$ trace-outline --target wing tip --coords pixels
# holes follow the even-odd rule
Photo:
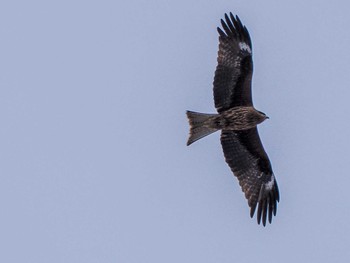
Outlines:
[[[251,205],[250,216],[252,219],[254,215],[256,210],[256,207],[258,207],[257,212],[257,222],[260,226],[261,222],[264,227],[265,227],[267,222],[272,223],[272,219],[274,215],[275,217],[277,213],[277,203],[278,203],[280,199],[278,187],[277,183],[275,182],[272,188],[267,190],[264,184],[262,186],[259,194],[259,198],[256,202]]]
[[[218,29],[220,36],[225,37],[232,37],[241,41],[243,41],[248,44],[251,49],[252,47],[251,40],[247,27],[243,24],[237,14],[235,17],[231,12],[229,12],[229,16],[226,12],[224,15],[224,19],[220,19],[220,20],[223,30],[219,29],[221,30],[221,33]],[[223,31],[225,32],[222,36]]]

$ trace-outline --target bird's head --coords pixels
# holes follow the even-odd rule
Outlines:
[[[257,111],[259,118],[258,116],[259,120],[259,124],[260,123],[266,120],[267,119],[269,119],[269,117],[264,113],[260,111]]]

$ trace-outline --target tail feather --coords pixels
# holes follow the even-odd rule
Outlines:
[[[217,114],[207,114],[189,111],[186,112],[189,121],[190,127],[190,134],[189,138],[187,142],[187,146],[200,139],[218,130],[219,129],[209,127],[209,122],[210,118],[217,116]]]

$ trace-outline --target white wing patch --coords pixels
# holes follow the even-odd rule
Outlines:
[[[273,173],[271,176],[271,180],[269,182],[265,183],[265,189],[269,191],[272,190],[273,186],[274,186],[275,180]]]
[[[251,50],[249,46],[245,43],[243,42],[239,42],[239,46],[241,50],[248,52],[250,54],[251,54]]]

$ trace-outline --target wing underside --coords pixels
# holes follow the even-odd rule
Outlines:
[[[218,27],[219,39],[218,64],[215,73],[213,88],[215,105],[219,113],[236,106],[252,106],[251,84],[253,69],[251,40],[247,28],[243,26],[237,15],[235,18],[230,12],[230,17],[225,13],[225,21],[221,20],[223,30]]]
[[[277,202],[279,202],[279,192],[276,180],[273,174],[270,162],[260,140],[257,129],[253,128],[248,130],[240,131],[231,131],[223,130],[221,136],[221,141],[225,158],[232,171],[239,181],[239,183],[251,209],[250,216],[253,217],[257,206],[257,220],[260,225],[261,220],[265,227],[267,216],[270,223],[272,222],[272,216],[277,214]]]

